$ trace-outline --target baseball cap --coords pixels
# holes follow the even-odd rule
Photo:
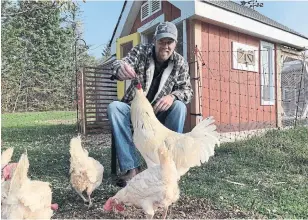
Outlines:
[[[156,40],[159,40],[163,38],[171,38],[177,41],[178,31],[176,27],[173,23],[169,22],[162,22],[156,27],[155,36]]]

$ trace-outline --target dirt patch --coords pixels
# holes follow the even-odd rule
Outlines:
[[[52,218],[55,219],[145,219],[145,214],[142,209],[131,207],[126,207],[126,210],[122,213],[104,212],[103,207],[104,203],[120,189],[115,186],[116,177],[109,177],[103,181],[103,183],[93,194],[93,206],[88,209],[79,196],[75,193],[73,189],[70,189],[68,194],[64,193],[66,195],[62,201],[53,200],[59,204],[59,209]],[[181,195],[180,199],[174,204],[170,206],[167,217],[169,219],[215,219],[238,218],[265,218],[254,213],[246,212],[241,210],[237,207],[231,207],[227,209],[220,209],[208,200],[204,198],[195,198],[184,195]],[[82,138],[85,147],[93,154],[93,150],[100,152],[104,149],[110,147],[111,143],[111,135],[109,132],[104,134],[94,134],[88,135]],[[153,219],[161,219],[163,214],[162,210],[158,210]],[[108,168],[106,172],[109,172]]]
[[[168,213],[167,218],[170,219],[215,219],[238,218],[260,218],[252,213],[246,213],[241,211],[236,208],[229,210],[220,210],[216,208],[210,202],[205,199],[198,199],[182,196],[177,202],[170,207]],[[79,209],[56,213],[53,218],[65,219],[63,218],[91,219],[98,218],[103,219],[144,219],[145,215],[142,209],[138,209],[134,207],[126,207],[126,210],[122,213],[105,212],[103,209],[103,205],[106,200],[98,201],[89,209],[85,206],[81,204]],[[162,219],[162,210],[158,210],[153,218],[158,219]]]
[[[94,147],[99,148],[103,149],[106,148],[110,148],[111,144],[111,133],[108,131],[104,132],[106,133],[92,134],[85,136],[82,137],[82,142],[86,148],[89,146],[96,146]]]

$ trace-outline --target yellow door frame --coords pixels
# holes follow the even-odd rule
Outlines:
[[[121,38],[118,38],[116,41],[116,57],[118,60],[122,58],[123,58],[123,51],[121,46],[129,42],[132,42],[133,47],[139,44],[140,42],[140,33],[137,32]],[[121,100],[124,95],[125,91],[125,86],[127,82],[123,81],[117,81],[117,94],[118,100]]]

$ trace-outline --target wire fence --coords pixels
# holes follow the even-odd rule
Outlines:
[[[194,122],[210,116],[214,116],[218,129],[224,141],[229,141],[256,134],[261,134],[269,129],[290,128],[297,126],[308,126],[308,61],[303,52],[291,53],[284,49],[240,50],[202,50],[197,47],[192,52],[188,61],[190,68],[191,81],[195,95],[191,103],[188,107],[188,113],[185,128],[186,132],[195,126]],[[63,124],[71,126],[78,133],[110,132],[106,111],[108,104],[117,99],[115,82],[109,80],[111,68],[110,61],[107,66],[87,67],[77,73],[77,92],[72,110],[62,111],[46,111],[3,114],[4,127],[12,118],[12,123],[18,127],[28,120],[31,125],[48,125]],[[19,115],[15,120],[13,115]],[[17,118],[22,114],[21,120]],[[10,121],[8,126],[13,126]]]
[[[197,46],[190,61],[190,68],[196,71],[195,77],[192,79],[195,89],[197,100],[195,100],[196,112],[191,112],[191,115],[202,118],[212,115],[216,120],[219,132],[223,134],[222,136],[226,141],[248,136],[252,134],[260,134],[269,129],[278,128],[288,128],[300,125],[308,125],[308,74],[307,61],[305,57],[305,52],[293,54],[281,49],[245,50],[199,50]]]
[[[288,128],[300,125],[308,125],[308,75],[307,62],[303,53],[291,54],[283,50],[271,49],[255,50],[251,51],[225,50],[221,51],[207,50],[200,50],[196,47],[189,61],[191,80],[195,94],[189,109],[185,130],[188,131],[194,126],[193,120],[197,121],[210,116],[214,116],[218,129],[225,141],[246,137],[252,134],[260,134],[269,129],[284,128]],[[101,107],[97,105],[97,113]],[[110,69],[110,62],[108,65]]]

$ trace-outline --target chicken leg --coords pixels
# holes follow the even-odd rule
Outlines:
[[[168,211],[168,207],[165,207],[164,210],[163,215],[163,219],[166,219]]]
[[[89,209],[92,205],[92,203],[90,195],[88,195],[88,199],[89,203],[88,207]]]
[[[85,202],[90,202],[83,196],[82,192],[81,192],[74,188],[75,190],[78,194],[84,201]]]
[[[91,195],[93,190],[94,189],[90,186],[88,186],[87,191],[88,201],[89,203],[88,207],[89,209],[92,205]]]
[[[148,201],[147,201],[143,203],[142,206],[143,209],[146,214],[146,218],[149,219],[153,219],[153,218],[155,214],[154,208],[152,203]]]
[[[146,214],[146,219],[153,219],[153,216],[155,215],[150,214]]]

